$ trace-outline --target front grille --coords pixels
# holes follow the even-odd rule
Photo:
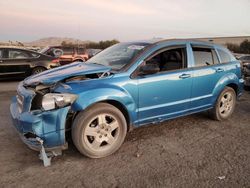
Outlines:
[[[23,111],[23,107],[24,97],[22,95],[18,94],[17,94],[16,98],[17,98],[18,109],[19,113],[22,113]]]

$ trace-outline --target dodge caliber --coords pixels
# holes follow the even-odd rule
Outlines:
[[[77,62],[40,73],[27,78],[18,85],[17,95],[13,97],[10,109],[14,125],[25,143],[31,148],[39,151],[49,157],[49,153],[55,155],[67,148],[68,135],[71,135],[73,142],[80,153],[91,158],[98,158],[105,157],[117,151],[122,144],[128,131],[147,124],[156,123],[170,119],[207,110],[212,118],[219,121],[228,119],[234,111],[237,98],[241,95],[244,81],[242,78],[240,64],[228,50],[221,46],[204,42],[188,40],[165,40],[161,41],[145,41],[122,43],[117,44],[101,52],[84,63]]]

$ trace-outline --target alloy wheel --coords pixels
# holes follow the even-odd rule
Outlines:
[[[89,124],[86,127],[84,133],[84,139],[90,149],[98,151],[103,151],[108,149],[113,146],[113,145],[116,141],[119,135],[119,126],[118,122],[112,115],[108,114],[99,114],[91,120]]]
[[[220,101],[219,112],[221,115],[222,116],[228,116],[231,112],[233,108],[235,100],[234,102],[234,98],[232,93],[228,91],[229,92],[224,93],[224,95],[222,96]]]

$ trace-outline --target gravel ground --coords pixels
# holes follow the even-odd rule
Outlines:
[[[5,84],[0,84],[0,116],[1,121],[0,132],[0,183],[1,187],[103,187],[250,187],[250,93],[246,92],[237,104],[236,110],[231,119],[223,122],[219,122],[211,120],[203,113],[180,118],[159,124],[136,129],[128,134],[125,142],[122,146],[120,150],[111,156],[101,159],[89,159],[81,155],[70,142],[69,146],[69,150],[64,151],[63,155],[52,160],[52,166],[47,168],[43,167],[42,163],[38,158],[38,153],[27,148],[20,140],[16,132],[12,126],[9,112],[10,96],[16,94],[12,90],[17,86],[13,83],[9,86],[13,88],[8,90],[8,86],[2,87]]]

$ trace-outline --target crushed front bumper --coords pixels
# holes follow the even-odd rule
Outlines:
[[[13,96],[12,101],[10,108],[11,115],[14,126],[18,132],[23,142],[30,148],[37,151],[41,151],[41,143],[35,137],[42,139],[44,147],[46,151],[51,151],[62,150],[67,149],[67,143],[65,139],[65,128],[66,118],[70,107],[66,107],[50,111],[35,111],[19,113],[18,108],[17,102],[17,98]]]

